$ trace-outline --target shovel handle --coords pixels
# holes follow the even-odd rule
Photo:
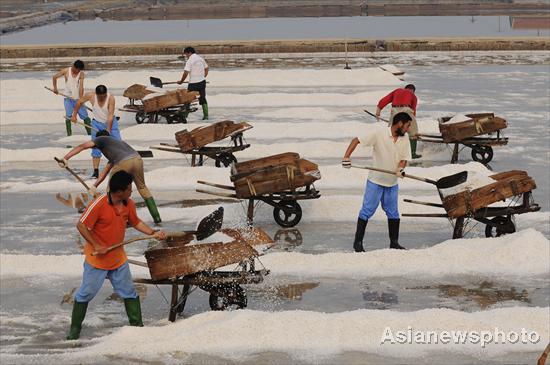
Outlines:
[[[370,115],[376,118],[385,122],[389,123],[389,120],[387,120],[381,117],[377,116],[373,113],[365,109],[364,108],[364,112],[365,112]]]
[[[144,235],[146,236],[141,236],[137,237],[124,241],[121,243],[111,246],[104,252],[107,253],[115,249],[126,245],[131,243],[148,239],[153,239],[156,237],[153,235]],[[194,234],[197,232],[195,231],[184,231],[182,232],[172,232],[166,233],[167,238],[168,237],[179,237],[184,236],[188,234]],[[92,256],[95,256],[99,254],[97,251],[92,252]]]
[[[66,98],[68,98],[72,100],[77,100],[73,98],[68,96],[65,94],[58,92],[57,93],[57,94]],[[46,86],[44,86],[44,88],[50,91],[55,94],[54,90]],[[93,110],[89,107],[85,105],[85,106],[88,111],[92,111]]]
[[[173,84],[177,84],[178,82],[179,81],[175,81],[173,82],[162,82],[163,85]],[[188,82],[183,82],[186,83]]]
[[[362,166],[352,165],[351,167],[360,169],[364,169],[369,170],[395,175],[395,171],[377,168],[366,166]],[[403,177],[404,177],[421,181],[429,183],[437,186],[437,182],[433,180],[404,173],[403,172]]]
[[[77,179],[86,189],[88,192],[90,189],[90,188],[79,175],[75,173],[72,169],[67,166],[64,168]],[[54,160],[59,163],[63,161],[60,160],[56,157],[54,157]]]

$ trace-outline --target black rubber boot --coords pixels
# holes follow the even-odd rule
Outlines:
[[[399,237],[399,233],[400,219],[388,219],[388,224],[390,243],[390,248],[395,249],[404,249],[406,250],[407,249],[399,245],[398,241]]]
[[[87,309],[88,303],[84,302],[82,303],[75,301],[73,307],[71,322],[69,333],[66,339],[69,340],[78,340],[81,330],[83,321],[85,317]]]
[[[129,321],[130,326],[136,326],[143,327],[142,316],[139,296],[134,299],[124,299],[125,308]]]
[[[368,220],[364,220],[360,218],[358,218],[357,225],[353,247],[355,252],[365,252],[364,248],[363,247],[363,240]]]
[[[97,179],[99,175],[99,169],[94,169],[94,171],[92,175],[91,174],[91,178],[93,178]]]

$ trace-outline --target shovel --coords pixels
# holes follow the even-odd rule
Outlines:
[[[153,86],[162,88],[163,86],[164,85],[171,84],[175,84],[179,83],[177,81],[173,82],[161,82],[163,81],[159,78],[154,77],[150,77],[150,84]],[[188,81],[184,82],[187,83],[187,82]]]
[[[373,113],[365,109],[364,112],[365,112],[370,115],[382,121],[389,123],[389,120],[387,120],[381,117],[378,117]]]
[[[171,84],[175,84],[179,83],[177,81],[173,82],[161,82],[163,81],[159,78],[154,77],[150,77],[150,84],[153,86],[162,88],[163,86],[164,85]],[[188,81],[184,81],[184,83],[188,83]],[[208,80],[207,83],[209,83]]]
[[[64,97],[67,98],[74,100],[76,100],[75,99],[68,96],[60,92],[59,92],[56,94]],[[44,86],[44,88],[50,91],[55,94],[54,90],[46,86]],[[85,105],[84,105],[88,111],[92,111],[93,110],[89,107]]]
[[[435,185],[439,189],[445,189],[459,185],[467,181],[468,171],[463,171],[461,172],[438,179],[437,181],[425,178],[407,174],[403,171],[403,177],[409,178],[429,183]],[[375,171],[395,175],[395,172],[390,170],[382,169],[366,166],[359,166],[353,165],[350,167]]]
[[[210,236],[221,229],[223,218],[223,207],[219,207],[218,209],[202,219],[199,224],[196,231],[171,232],[167,233],[167,237],[186,237],[193,235],[200,241]],[[138,241],[155,238],[155,235],[147,235],[134,238],[115,245],[108,248],[105,253],[109,252],[119,247]],[[98,255],[98,252],[93,252],[92,256]]]
[[[90,189],[90,188],[82,178],[75,172],[70,168],[67,166],[64,168],[79,181],[86,189],[88,192]],[[62,162],[61,160],[56,157],[54,157],[54,160],[59,163]]]

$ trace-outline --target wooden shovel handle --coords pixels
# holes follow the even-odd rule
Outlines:
[[[64,168],[75,177],[86,189],[88,192],[90,189],[90,188],[79,175],[75,173],[72,169],[67,166]],[[58,163],[62,161],[60,160],[56,157],[54,157],[54,160]]]
[[[121,243],[111,246],[104,252],[107,253],[115,249],[131,243],[148,239],[153,239],[156,237],[153,235],[144,235],[146,236],[141,236],[137,237],[124,241]],[[196,231],[184,231],[182,232],[170,232],[166,233],[167,238],[168,237],[180,237],[196,233]],[[92,256],[95,256],[99,254],[97,251],[92,252]]]
[[[352,165],[351,167],[360,169],[364,169],[369,170],[395,175],[395,171],[388,170],[384,169],[376,168],[368,166],[362,166]],[[437,182],[433,180],[404,173],[403,177],[404,177],[421,181],[429,183],[437,186]]]
[[[57,95],[64,96],[62,97],[68,98],[74,100],[78,100],[68,96],[65,94],[58,92]],[[44,86],[44,88],[50,91],[55,94],[54,90],[46,86]],[[88,111],[92,111],[93,110],[89,107],[85,105],[85,106]]]

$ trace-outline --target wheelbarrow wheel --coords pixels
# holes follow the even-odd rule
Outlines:
[[[283,227],[288,228],[293,227],[299,223],[301,219],[302,215],[302,211],[300,205],[296,201],[292,200],[290,201],[280,202],[279,204],[285,208],[275,207],[273,213],[274,219],[276,223]]]
[[[275,233],[274,237],[274,241],[278,243],[280,247],[282,246],[285,251],[293,250],[292,249],[302,244],[303,240],[301,233],[298,229],[280,229]]]
[[[142,111],[138,111],[135,116],[135,121],[136,119],[137,124],[148,123],[149,123],[149,117],[146,113]]]
[[[486,224],[485,235],[489,238],[494,237],[498,237],[503,235],[512,233],[516,232],[516,228],[514,223],[510,217],[502,216],[498,216],[490,220],[492,224]]]
[[[236,157],[231,153],[222,153],[216,158],[215,162],[215,166],[217,167],[221,167],[222,163],[224,167],[227,167],[231,165],[231,163],[236,163],[237,161]]]
[[[473,160],[479,162],[483,164],[487,164],[488,163],[492,160],[493,156],[493,150],[491,146],[472,145],[474,146],[470,147],[472,148],[471,155]]]
[[[229,302],[227,298],[228,297],[215,295],[214,293],[210,293],[209,299],[209,303],[211,310],[218,311],[222,311],[226,309],[228,307],[229,303]]]
[[[210,292],[209,300],[209,304],[211,309],[216,311],[225,310],[230,306],[234,306],[238,309],[246,308],[247,304],[247,298],[246,293],[242,287],[238,284],[234,284],[220,290]]]

